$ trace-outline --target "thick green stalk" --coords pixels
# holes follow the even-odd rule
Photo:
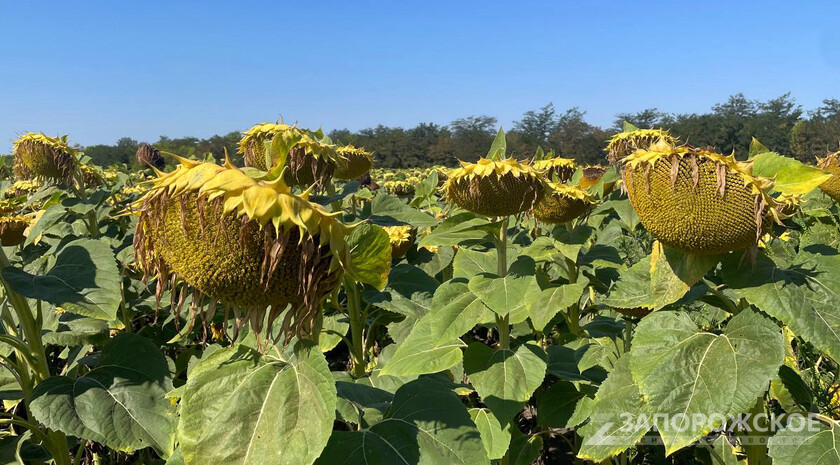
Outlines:
[[[762,417],[760,421],[757,416],[762,414],[766,414],[764,397],[759,397],[755,405],[749,413],[748,431],[740,431],[736,433],[742,438],[742,448],[747,458],[747,465],[765,465],[769,462],[767,454],[768,450],[766,442],[758,440],[762,435],[766,435],[769,427],[767,416]],[[757,429],[762,429],[765,431],[757,431]]]
[[[357,284],[351,280],[346,278],[344,281],[345,293],[347,297],[347,311],[350,322],[351,340],[350,354],[353,362],[353,376],[357,378],[364,376],[366,368],[363,331],[365,326],[365,322],[363,318],[360,299]]]
[[[497,245],[497,275],[503,278],[507,273],[507,230],[509,222],[509,217],[506,217],[502,220]],[[499,347],[507,350],[510,346],[510,329],[509,316],[507,313],[504,317],[496,316],[496,320],[499,336]]]
[[[27,413],[29,413],[28,405],[34,385],[50,377],[50,372],[45,350],[41,337],[41,314],[37,318],[33,315],[26,298],[14,291],[5,279],[0,278],[5,292],[17,315],[22,334],[28,347],[28,354],[19,353],[21,359],[26,360],[29,367],[33,374],[32,379],[25,382],[26,386],[21,386],[25,393]],[[66,436],[61,432],[47,430],[46,434],[49,439],[44,445],[50,452],[57,465],[70,465],[69,449],[67,445]],[[0,250],[0,270],[11,265],[1,247]]]

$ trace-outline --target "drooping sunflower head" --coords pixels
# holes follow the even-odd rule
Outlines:
[[[472,212],[487,216],[510,216],[531,209],[541,198],[545,190],[545,182],[537,171],[531,166],[511,158],[496,160],[481,158],[475,163],[460,162],[461,167],[449,171],[443,187],[448,201]]]
[[[0,216],[0,245],[5,246],[15,246],[23,243],[26,237],[26,232],[33,220],[33,215],[27,215],[13,214]]]
[[[535,217],[540,221],[553,224],[561,224],[572,220],[580,216],[588,211],[590,207],[594,204],[595,200],[591,195],[581,188],[559,183],[549,183],[547,191],[540,201],[534,206],[533,211]]]
[[[239,144],[238,152],[244,156],[246,166],[254,167],[267,172],[278,161],[274,159],[267,161],[266,141],[272,141],[276,137],[281,137],[285,145],[289,150],[286,162],[287,172],[287,183],[291,185],[306,187],[312,186],[323,187],[330,182],[337,168],[344,163],[345,158],[337,153],[335,145],[319,140],[316,134],[297,127],[276,123],[262,123],[254,126],[245,133]]]
[[[399,258],[405,255],[410,248],[416,236],[416,230],[408,225],[398,225],[396,226],[384,226],[383,229],[388,233],[391,250],[391,254],[392,258]]]
[[[396,181],[389,181],[385,182],[384,187],[387,192],[394,195],[402,197],[414,195],[415,191],[415,185],[403,180],[398,180]]]
[[[686,146],[675,146],[660,140],[647,150],[638,150],[623,161],[625,186],[632,204],[645,228],[664,245],[692,254],[708,255],[743,249],[755,245],[772,220],[779,221],[778,202],[768,193],[772,187],[772,180],[752,176],[748,165],[736,161],[733,155],[727,156]]]
[[[35,192],[42,187],[42,183],[36,179],[27,179],[23,180],[17,180],[8,187],[6,189],[4,193],[6,197],[12,197],[25,196]]]
[[[364,175],[371,169],[373,160],[373,153],[366,151],[362,148],[357,148],[351,145],[337,147],[336,151],[340,157],[341,161],[335,172],[335,178],[342,180],[352,180],[357,179]]]
[[[542,172],[546,179],[550,181],[554,181],[564,183],[570,181],[578,168],[574,160],[560,157],[554,157],[549,159],[539,160],[534,162],[533,167],[537,172]]]
[[[595,185],[599,182],[606,172],[606,168],[600,165],[588,165],[582,168],[582,176],[578,183],[578,186],[583,189],[587,189],[590,187]],[[605,188],[605,190],[611,190]]]
[[[646,149],[651,145],[660,140],[672,145],[677,144],[678,140],[667,131],[660,129],[635,129],[618,133],[611,138],[607,146],[608,158],[610,165],[618,166],[622,159],[632,154],[638,149]]]
[[[22,134],[14,143],[13,147],[15,176],[20,180],[33,178],[49,180],[67,185],[72,183],[74,171],[77,165],[76,150],[68,145],[66,136],[58,137],[51,137],[41,133],[30,133]]]
[[[836,152],[827,155],[827,156],[818,160],[818,167],[827,172],[834,175],[819,186],[821,190],[835,201],[840,201],[840,152]]]
[[[225,166],[180,159],[181,163],[174,171],[159,176],[146,194],[133,205],[140,215],[134,242],[137,259],[146,277],[158,279],[158,300],[167,286],[173,286],[172,296],[179,294],[181,305],[187,292],[193,293],[190,323],[195,320],[195,309],[206,299],[211,320],[217,301],[238,315],[245,313],[256,332],[260,332],[269,306],[268,327],[285,310],[281,329],[287,340],[293,335],[306,338],[310,334],[324,298],[339,286],[349,260],[346,237],[352,229],[308,199],[308,194],[294,195],[282,179],[270,180],[249,175],[226,162]],[[176,312],[180,312],[180,305],[172,305]]]
[[[105,182],[104,172],[96,166],[84,164],[79,166],[81,174],[82,184],[87,188],[91,188],[103,185]]]
[[[142,143],[138,148],[136,154],[137,162],[142,166],[152,168],[159,170],[164,170],[166,162],[164,158],[156,148],[147,143]]]

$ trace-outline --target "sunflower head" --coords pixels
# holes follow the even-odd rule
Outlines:
[[[827,155],[827,156],[818,160],[818,167],[823,170],[834,175],[819,186],[821,190],[835,201],[840,201],[840,152],[836,152]]]
[[[163,170],[166,164],[165,160],[159,151],[151,145],[147,143],[141,143],[137,150],[136,155],[137,162],[142,166],[152,168],[159,170]]]
[[[618,166],[622,159],[632,154],[638,149],[646,149],[652,144],[660,140],[672,145],[676,144],[679,141],[667,131],[660,129],[638,129],[634,128],[619,133],[613,136],[610,140],[607,146],[608,158],[610,164]]]
[[[548,189],[542,199],[534,206],[533,211],[535,217],[540,221],[553,224],[561,224],[573,220],[588,211],[595,201],[591,195],[581,188],[557,183],[548,183]]]
[[[138,261],[147,278],[158,278],[158,300],[167,286],[173,286],[172,296],[179,295],[181,305],[187,292],[193,295],[190,324],[194,321],[196,309],[204,299],[208,301],[208,312],[214,313],[217,301],[238,315],[247,315],[255,332],[260,332],[269,306],[268,326],[285,310],[282,328],[287,340],[293,335],[306,337],[310,335],[323,299],[339,285],[349,260],[346,238],[351,228],[342,223],[333,215],[308,200],[308,193],[295,196],[281,178],[254,177],[226,162],[224,166],[179,159],[181,163],[173,172],[161,174],[151,182],[151,188],[133,206],[140,214],[134,244]],[[172,305],[176,312],[180,312],[180,305]]]
[[[708,255],[743,249],[755,245],[772,220],[779,221],[778,202],[768,193],[772,186],[772,180],[753,177],[749,165],[737,162],[734,157],[684,146],[676,146],[660,141],[645,150],[639,150],[625,159],[623,173],[626,188],[633,206],[647,230],[663,244],[691,254]]]
[[[25,180],[17,180],[7,187],[3,194],[7,197],[12,197],[25,196],[35,192],[44,185],[37,179],[27,179]]]
[[[47,179],[68,185],[72,184],[73,175],[77,165],[76,150],[68,145],[66,136],[58,137],[51,137],[41,133],[24,133],[13,143],[14,165],[14,171],[17,179]]]
[[[267,172],[279,160],[273,159],[267,162],[267,155],[266,142],[271,141],[278,137],[282,138],[283,145],[288,151],[288,156],[286,160],[287,174],[286,182],[290,185],[308,187],[313,185],[323,187],[330,182],[337,168],[344,163],[344,158],[337,153],[335,145],[319,140],[316,134],[294,126],[275,123],[262,123],[254,126],[245,133],[239,144],[238,152],[244,156],[246,166],[254,167]]]
[[[369,171],[372,166],[373,156],[372,152],[365,151],[363,148],[357,148],[351,145],[348,145],[337,148],[336,151],[340,157],[341,162],[337,168],[334,175],[336,179],[343,180],[351,180],[358,179]]]
[[[105,178],[102,170],[92,165],[83,164],[79,166],[81,174],[82,184],[87,188],[91,188],[103,185],[105,182]]]
[[[559,157],[555,157],[546,159],[535,161],[532,167],[537,171],[542,172],[547,180],[563,183],[570,181],[578,168],[574,160]]]
[[[388,233],[391,250],[391,254],[392,258],[399,258],[405,255],[416,237],[416,230],[408,225],[399,225],[395,226],[384,226],[383,229]]]
[[[5,246],[15,246],[23,243],[26,237],[26,231],[34,219],[32,215],[5,215],[0,217],[0,245]]]
[[[415,193],[415,185],[409,182],[402,180],[398,180],[396,181],[389,181],[385,182],[384,187],[387,192],[400,197],[410,196]]]
[[[461,167],[449,171],[443,187],[448,201],[472,212],[487,216],[510,216],[531,209],[541,198],[545,190],[545,182],[537,171],[531,166],[511,158],[496,160],[481,158],[475,163],[460,162]]]

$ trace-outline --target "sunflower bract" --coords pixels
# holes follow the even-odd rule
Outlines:
[[[618,133],[611,138],[607,146],[608,158],[610,164],[618,166],[622,159],[632,154],[638,149],[646,149],[651,145],[660,140],[672,145],[677,143],[677,138],[674,137],[667,131],[659,129],[638,129],[631,131],[626,131]]]
[[[183,160],[174,172],[159,175],[152,183],[152,188],[134,205],[141,213],[134,241],[138,260],[146,276],[158,279],[158,299],[168,285],[180,286],[182,294],[188,286],[194,294],[194,302],[206,296],[212,306],[217,301],[236,311],[245,311],[257,333],[261,330],[266,308],[270,306],[268,325],[289,306],[281,328],[287,339],[293,335],[306,338],[310,333],[324,297],[335,290],[342,278],[350,256],[345,240],[350,228],[303,196],[293,195],[282,179],[271,181],[254,179],[228,163],[224,166]]]
[[[535,217],[542,222],[554,224],[561,224],[572,220],[587,212],[593,204],[594,200],[587,192],[579,188],[562,184],[554,183],[549,183],[549,188],[541,200],[534,206],[533,211]]]
[[[529,165],[519,162],[514,159],[494,160],[482,158],[476,163],[461,162],[461,167],[452,170],[447,173],[448,178],[443,187],[448,200],[462,208],[485,216],[505,216],[512,215],[531,209],[542,196],[545,189],[544,182],[537,171]]]
[[[625,184],[631,202],[645,228],[663,244],[688,253],[702,255],[715,254],[747,248],[757,243],[769,218],[778,218],[775,200],[768,194],[769,186],[767,181],[751,176],[746,167],[735,161],[734,157],[686,147],[675,147],[665,143],[657,143],[648,150],[639,150],[623,160]]]
[[[400,225],[396,226],[386,226],[382,228],[388,233],[391,250],[391,254],[392,258],[399,258],[403,256],[407,253],[415,239],[416,235],[415,229],[408,225]]]

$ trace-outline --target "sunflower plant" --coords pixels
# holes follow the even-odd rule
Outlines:
[[[840,214],[832,188],[836,156],[809,166],[754,142],[749,153],[726,154],[687,145],[665,131],[628,127],[607,143],[603,165],[584,165],[540,151],[531,160],[511,150],[501,129],[485,156],[466,153],[457,168],[374,168],[370,151],[334,143],[321,132],[272,122],[255,126],[242,136],[242,168],[222,154],[194,159],[140,147],[137,172],[124,166],[98,167],[62,139],[29,132],[16,144],[14,179],[4,180],[0,211],[0,398],[0,448],[17,463],[322,464],[378,464],[681,463],[770,465],[830,462],[837,449],[840,342]]]

